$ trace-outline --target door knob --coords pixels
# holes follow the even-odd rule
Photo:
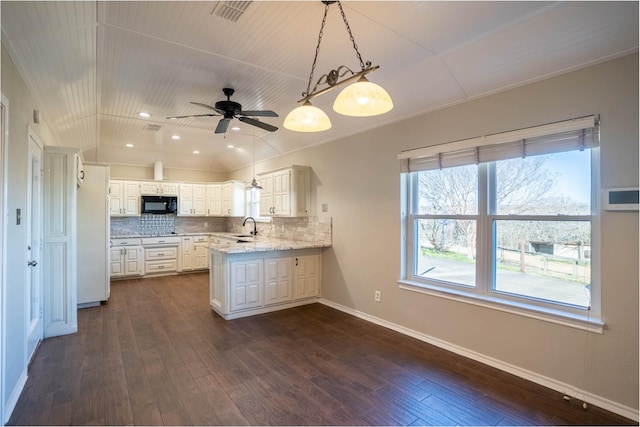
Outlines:
[[[28,266],[34,267],[37,266],[37,261],[33,260],[35,261],[30,261],[28,262]]]

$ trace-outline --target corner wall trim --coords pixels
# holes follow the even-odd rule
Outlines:
[[[576,387],[499,360],[467,349],[388,321],[379,318],[346,306],[322,298],[318,301],[322,304],[359,318],[441,348],[501,370],[537,384],[541,385],[569,396],[579,395],[584,396],[586,402],[637,422],[640,420],[640,415],[638,410],[632,408],[591,393],[583,391]]]
[[[10,395],[9,395],[5,404],[4,413],[0,425],[5,425],[9,420],[11,416],[21,394],[26,384],[27,380],[27,374],[26,369],[22,373]]]

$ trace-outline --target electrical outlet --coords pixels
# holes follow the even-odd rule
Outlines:
[[[377,290],[376,289],[374,296],[374,298],[376,302],[380,302],[381,300],[381,291]]]

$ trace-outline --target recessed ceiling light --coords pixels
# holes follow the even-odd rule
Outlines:
[[[199,154],[201,153],[197,150],[195,150],[194,149],[193,154]]]
[[[147,112],[139,112],[138,114],[140,117],[147,118],[151,117],[151,114]]]
[[[238,131],[241,129],[237,126],[235,126],[231,128],[233,131]]]
[[[226,146],[228,147],[226,148],[231,148],[229,149],[234,148],[234,145],[230,144]]]
[[[178,135],[172,135],[171,138],[175,140],[179,140],[181,137]]]
[[[134,146],[133,144],[129,143],[128,142],[125,146],[128,148],[133,148]]]

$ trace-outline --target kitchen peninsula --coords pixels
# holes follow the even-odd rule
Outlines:
[[[330,246],[330,242],[322,239],[293,240],[265,237],[255,237],[247,234],[229,233],[215,233],[212,237],[210,249],[210,303],[213,310],[227,320],[284,309],[316,302],[320,296],[321,273],[321,252],[323,247]]]

